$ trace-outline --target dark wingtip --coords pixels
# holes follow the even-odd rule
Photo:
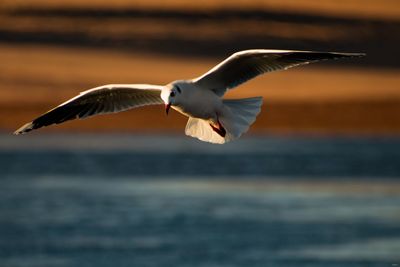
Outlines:
[[[349,58],[357,58],[366,56],[366,53],[355,53],[337,52],[330,52],[325,54],[332,55],[329,57],[331,57],[330,59]],[[330,58],[326,58],[328,59]]]
[[[301,64],[306,64],[319,61],[334,60],[340,59],[343,58],[357,58],[366,56],[366,54],[364,53],[356,53],[334,52],[330,52],[308,51],[295,51],[292,53],[288,53],[287,55],[283,56],[281,60],[288,60],[292,62],[296,62],[297,61]]]
[[[367,55],[366,53],[338,53],[336,54],[342,55],[346,57],[363,57]]]
[[[24,134],[28,132],[33,130],[34,128],[34,126],[32,122],[28,122],[30,123],[27,123],[15,131],[13,134],[16,135]]]

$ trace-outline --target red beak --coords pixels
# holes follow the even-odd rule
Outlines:
[[[168,115],[170,107],[171,107],[171,106],[170,102],[169,104],[165,104],[165,110],[167,115]]]

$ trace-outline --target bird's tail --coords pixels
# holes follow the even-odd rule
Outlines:
[[[249,129],[249,127],[255,120],[257,115],[259,114],[262,103],[262,97],[255,97],[253,98],[249,98],[233,100],[223,100],[224,106],[222,114],[219,114],[219,122],[223,129],[217,130],[211,126],[209,121],[195,118],[189,118],[185,131],[187,135],[197,138],[203,141],[214,143],[221,144],[234,140],[238,138]]]

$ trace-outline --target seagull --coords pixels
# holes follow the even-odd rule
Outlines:
[[[14,134],[23,134],[42,127],[75,119],[82,119],[102,114],[116,113],[143,106],[164,104],[167,116],[171,108],[188,117],[188,121],[185,130],[186,135],[196,138],[202,141],[218,144],[223,144],[238,138],[249,129],[259,113],[263,102],[261,97],[257,97],[238,99],[223,99],[224,94],[228,91],[253,78],[264,73],[286,69],[319,61],[342,58],[359,57],[366,55],[361,53],[347,53],[329,52],[282,50],[253,49],[236,52],[204,74],[197,78],[186,80],[177,80],[163,86],[146,84],[112,84],[100,86],[83,92],[54,108],[16,130]]]

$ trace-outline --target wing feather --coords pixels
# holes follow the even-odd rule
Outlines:
[[[285,70],[297,66],[319,61],[349,57],[359,57],[365,55],[358,53],[345,53],[325,52],[303,51],[281,50],[269,50],[258,49],[254,50],[247,50],[235,53],[203,75],[193,80],[193,82],[201,87],[213,90],[217,95],[222,96],[226,91],[235,87],[263,73],[281,70]]]
[[[60,123],[74,119],[82,119],[97,115],[119,112],[138,107],[149,105],[163,104],[163,101],[160,96],[163,87],[155,85],[129,85],[130,84],[108,85],[102,86],[85,91],[81,93],[77,96],[65,102],[40,116],[31,122],[27,123],[17,130],[16,129],[15,134],[22,134],[42,127]]]

